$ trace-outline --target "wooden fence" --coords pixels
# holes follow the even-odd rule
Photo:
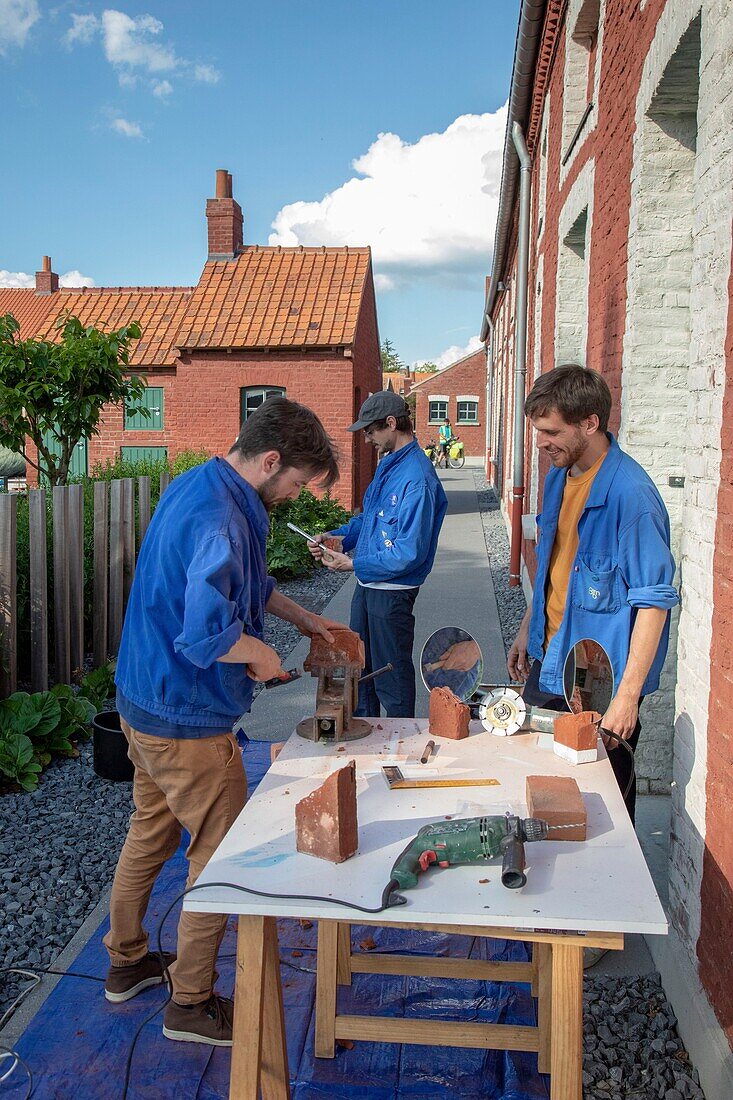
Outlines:
[[[134,574],[137,554],[151,516],[151,484],[149,476],[93,483],[93,592],[92,637],[84,637],[84,501],[82,485],[58,486],[52,488],[52,559],[53,563],[54,683],[70,683],[74,671],[83,667],[86,655],[91,651],[95,668],[118,653],[124,614]],[[30,680],[31,691],[46,690],[49,685],[47,489],[29,490],[29,580]],[[18,493],[0,493],[0,699],[17,690],[18,586],[17,527]],[[171,477],[165,472],[160,475],[160,492],[166,489]],[[137,534],[136,529],[136,487],[137,491]]]

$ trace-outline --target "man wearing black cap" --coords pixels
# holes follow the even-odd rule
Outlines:
[[[357,583],[352,603],[350,627],[360,634],[365,646],[366,660],[365,673],[391,663],[393,670],[360,687],[356,716],[380,716],[380,703],[388,717],[414,717],[415,704],[415,673],[412,657],[415,622],[413,608],[419,588],[431,570],[448,500],[433,467],[415,439],[405,399],[390,390],[372,394],[361,406],[358,420],[347,430],[360,431],[377,448],[381,461],[364,498],[362,512],[341,528],[318,536],[319,543],[325,536],[340,536],[342,553],[330,550],[325,558],[320,546],[311,546],[311,552],[333,571],[355,571]]]

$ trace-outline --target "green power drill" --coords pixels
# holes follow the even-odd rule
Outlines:
[[[501,880],[505,888],[516,889],[526,884],[524,842],[545,840],[549,827],[546,821],[533,818],[523,819],[509,814],[505,816],[485,816],[433,823],[423,826],[397,859],[392,869],[390,883],[385,893],[393,894],[398,889],[408,889],[417,886],[419,871],[425,871],[433,864],[442,867],[486,861],[499,855],[503,857]],[[396,894],[391,904],[399,904]]]

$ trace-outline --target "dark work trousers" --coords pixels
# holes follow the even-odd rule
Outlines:
[[[539,680],[542,662],[535,660],[531,668],[529,676],[522,692],[522,697],[528,706],[535,706],[567,712],[569,709],[564,698],[549,695],[539,689]],[[626,749],[611,739],[606,751],[620,789],[624,793],[634,770],[632,756]],[[636,780],[635,773],[625,803],[632,822],[635,824]],[[635,729],[626,743],[635,751],[641,730],[641,722],[638,717]]]
[[[419,589],[390,590],[367,588],[357,584],[352,601],[350,626],[364,641],[366,661],[364,675],[391,662],[393,669],[360,687],[358,703],[355,715],[361,717],[380,717],[380,703],[387,717],[414,717],[416,692],[415,673],[412,657],[415,623],[413,607]]]

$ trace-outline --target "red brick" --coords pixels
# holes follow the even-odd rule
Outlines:
[[[554,721],[554,740],[577,752],[595,749],[597,745],[597,729],[594,723],[600,721],[600,714],[594,711],[584,711],[577,713],[560,715]]]
[[[526,798],[529,816],[547,821],[550,826],[571,825],[578,823],[576,828],[550,829],[548,840],[581,841],[586,839],[587,812],[578,785],[572,778],[555,776],[531,775],[526,778]]]
[[[469,733],[470,710],[448,687],[439,687],[431,689],[429,703],[429,731],[432,735],[455,739],[462,739],[468,737]]]
[[[336,771],[317,789],[296,804],[295,812],[296,840],[297,851],[336,863],[343,862],[355,853],[358,847],[358,835],[355,761],[351,761],[347,766]]]
[[[304,662],[304,670],[316,672],[323,668],[329,669],[335,666],[356,665],[364,669],[365,661],[364,644],[358,634],[345,627],[329,627],[330,633],[334,636],[334,640],[331,644],[319,635],[312,635],[311,640],[310,651]]]

